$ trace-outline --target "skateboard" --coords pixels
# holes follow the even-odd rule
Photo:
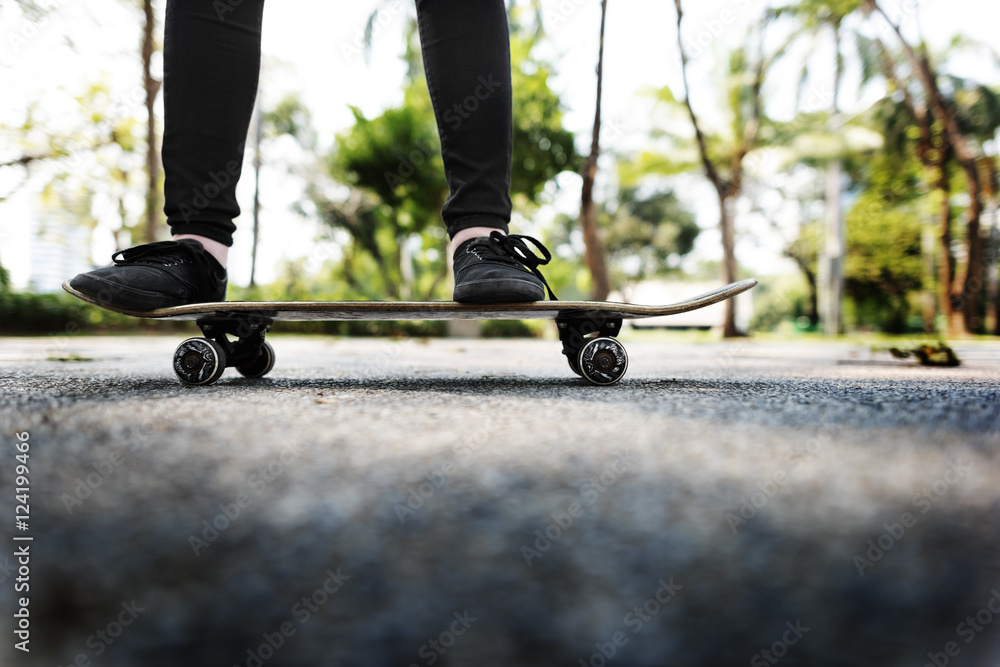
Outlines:
[[[248,378],[261,378],[273,369],[275,358],[274,349],[264,338],[275,321],[506,319],[553,319],[556,323],[564,354],[572,371],[594,385],[611,385],[623,378],[628,366],[628,356],[622,343],[616,339],[624,320],[670,315],[696,310],[729,299],[756,286],[756,279],[746,279],[672,305],[641,305],[611,302],[575,301],[546,301],[498,304],[465,304],[452,302],[318,301],[234,302],[202,303],[143,311],[114,308],[75,290],[65,281],[63,288],[77,298],[110,311],[141,318],[195,321],[204,336],[184,340],[174,352],[173,369],[178,378],[186,385],[209,385],[217,381],[229,366]]]

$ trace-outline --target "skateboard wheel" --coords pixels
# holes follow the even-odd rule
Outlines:
[[[591,383],[599,385],[609,385],[618,382],[624,375],[628,366],[628,357],[623,345],[615,339],[607,337],[599,337],[590,340],[582,347],[578,354],[577,363],[581,375]]]
[[[264,342],[257,357],[253,362],[236,367],[236,370],[245,377],[250,378],[257,378],[262,377],[272,370],[275,362],[275,353],[270,343]]]
[[[177,348],[174,355],[173,364],[174,372],[183,383],[190,385],[208,385],[217,381],[222,375],[226,367],[226,355],[222,347],[215,341],[204,338],[191,338],[182,342]]]
[[[573,372],[578,376],[583,377],[583,375],[579,368],[577,364],[577,360],[575,357],[567,356],[567,360],[570,367]]]

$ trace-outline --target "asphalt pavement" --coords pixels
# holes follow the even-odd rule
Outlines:
[[[182,387],[169,368],[173,350],[183,336],[0,338],[0,513],[5,546],[0,551],[0,602],[8,628],[0,642],[0,665],[254,666],[291,665],[877,665],[1000,666],[1000,344],[956,344],[963,366],[928,369],[850,344],[629,342],[629,374],[615,387],[593,387],[571,373],[554,340],[378,339],[271,336],[278,362],[268,378],[247,381],[231,370],[210,388]]]

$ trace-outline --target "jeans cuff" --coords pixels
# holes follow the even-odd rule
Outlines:
[[[465,229],[476,227],[486,227],[500,230],[505,233],[509,233],[508,222],[498,217],[486,215],[474,215],[462,217],[447,224],[447,231],[450,238],[454,237],[456,233]]]

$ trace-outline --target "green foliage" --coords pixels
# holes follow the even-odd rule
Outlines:
[[[336,137],[334,148],[324,159],[329,180],[350,187],[346,197],[327,194],[336,191],[331,183],[314,183],[309,189],[309,196],[338,242],[346,232],[342,259],[336,264],[334,282],[344,286],[343,298],[448,298],[445,253],[447,238],[438,222],[441,208],[448,194],[434,114],[421,69],[412,25],[404,57],[410,68],[402,104],[367,119],[359,109],[353,109],[354,124]],[[511,39],[514,117],[511,195],[523,205],[535,205],[546,183],[563,170],[578,167],[572,134],[562,128],[562,104],[549,87],[551,67],[531,56],[532,43],[515,36]]]
[[[113,330],[118,331],[172,331],[185,329],[184,323],[143,320],[113,313],[90,305],[66,294],[42,294],[15,292],[0,288],[0,335],[52,333],[60,335],[71,335],[77,333]]]
[[[622,188],[618,193],[619,206],[613,215],[605,216],[602,224],[608,259],[620,281],[628,280],[637,281],[677,271],[681,258],[693,249],[695,240],[700,231],[692,213],[685,209],[673,191],[657,192],[641,197],[637,188]]]
[[[956,119],[963,134],[973,138],[982,143],[992,141],[1000,125],[1000,94],[980,83],[954,76],[946,76],[942,87],[951,92],[950,97],[956,112]]]
[[[811,318],[810,290],[800,275],[761,278],[753,291],[754,312],[748,328],[750,332],[765,332],[780,331],[785,333],[811,330],[815,325]]]
[[[400,247],[412,237],[420,237],[422,249],[429,249],[441,235],[427,234],[428,226],[435,220],[447,194],[434,119],[420,104],[402,104],[368,120],[358,109],[352,109],[356,124],[336,137],[334,150],[326,159],[328,174],[334,180],[351,186],[351,193],[346,201],[327,199],[316,186],[311,189],[312,198],[324,220],[331,228],[346,231],[349,237],[339,269],[348,285],[364,290],[377,289],[378,295],[361,293],[360,298],[410,297],[414,281],[404,281],[403,262],[407,261]],[[440,250],[436,248],[439,258],[436,262],[423,255],[433,272],[440,273]]]
[[[815,276],[818,269],[818,260],[823,240],[823,225],[817,221],[812,221],[800,226],[797,238],[785,248],[784,254],[795,261],[801,270],[807,275]]]
[[[123,110],[121,101],[115,98],[107,82],[100,78],[85,84],[82,92],[66,102],[75,103],[78,114],[72,114],[60,130],[54,131],[45,108],[37,104],[29,105],[21,122],[14,126],[0,126],[0,134],[3,138],[0,161],[11,165],[10,169],[23,169],[24,177],[9,190],[0,195],[1,202],[16,189],[30,183],[41,191],[40,204],[53,215],[93,229],[97,223],[91,206],[99,199],[114,202],[123,229],[130,231],[140,223],[141,211],[127,203],[144,197],[144,133],[141,123]],[[8,160],[11,153],[21,157]],[[44,163],[47,169],[34,169]]]
[[[600,204],[597,213],[598,224],[602,232],[613,286],[678,273],[681,258],[693,249],[695,240],[700,230],[692,213],[685,208],[672,190],[647,192],[634,187],[624,187],[619,190],[617,205],[612,212],[605,203]],[[544,241],[557,254],[544,273],[558,296],[564,299],[585,298],[589,291],[589,275],[574,239],[579,234],[576,218],[561,214],[556,219]]]
[[[485,338],[535,338],[543,336],[545,329],[551,326],[551,322],[542,320],[486,320],[481,323],[481,335]]]
[[[447,186],[444,179],[436,130],[432,120],[417,107],[406,105],[389,109],[373,119],[367,119],[358,108],[352,108],[356,124],[337,136],[334,152],[328,158],[329,174],[340,181],[367,191],[376,196],[381,203],[398,211],[406,210],[411,215],[391,217],[401,234],[418,232],[430,222],[430,213],[442,203]]]
[[[935,345],[926,343],[907,349],[893,347],[888,349],[894,358],[903,359],[913,357],[917,359],[919,364],[927,366],[956,367],[960,365],[961,361],[952,348],[940,341]]]
[[[770,10],[771,15],[776,18],[788,15],[795,18],[807,29],[814,29],[824,24],[839,25],[846,16],[862,8],[865,0],[801,0],[797,3],[777,7]]]
[[[512,78],[512,91],[514,115],[513,138],[513,159],[511,173],[511,192],[514,197],[521,195],[534,204],[546,183],[564,170],[578,171],[582,166],[582,159],[575,151],[573,134],[562,127],[564,109],[561,101],[548,85],[553,72],[552,66],[531,56],[532,43],[514,36],[511,40]]]
[[[282,98],[274,108],[264,113],[264,126],[268,135],[273,136],[289,135],[304,147],[309,148],[314,146],[316,138],[311,121],[311,115],[308,109],[297,94],[290,94]]]
[[[922,287],[921,223],[913,207],[899,200],[897,194],[873,189],[862,195],[847,216],[847,256],[845,262],[845,291],[853,302],[856,324],[870,323],[888,333],[899,333],[907,330],[912,308],[910,294]]]

